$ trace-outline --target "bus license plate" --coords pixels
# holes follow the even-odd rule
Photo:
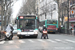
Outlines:
[[[52,32],[54,31],[49,31]]]
[[[31,36],[29,35],[24,35],[27,36]]]

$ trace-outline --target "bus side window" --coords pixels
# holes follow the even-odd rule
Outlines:
[[[22,25],[20,25],[20,28],[22,28]]]

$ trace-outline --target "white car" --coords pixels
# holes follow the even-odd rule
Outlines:
[[[39,31],[42,32],[43,27],[41,26],[39,26]]]
[[[13,33],[17,33],[17,26],[13,26],[13,30],[14,28]]]

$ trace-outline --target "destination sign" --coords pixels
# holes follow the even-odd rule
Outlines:
[[[35,19],[35,17],[25,17],[25,19]]]
[[[19,19],[36,19],[36,17],[34,16],[19,16]]]

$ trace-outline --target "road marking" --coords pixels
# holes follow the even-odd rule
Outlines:
[[[30,39],[27,40],[29,41],[33,43],[34,43],[34,41]]]
[[[5,42],[6,41],[1,41],[0,44],[4,44]]]
[[[16,45],[14,46],[18,49],[20,49],[20,47]]]
[[[13,39],[18,38],[17,36],[14,36]]]
[[[41,39],[36,39],[41,42],[45,42],[45,41]]]
[[[67,42],[57,39],[54,39],[59,42],[67,43]]]
[[[61,41],[63,40],[55,39],[57,41]]]
[[[63,41],[61,42],[65,43],[67,43],[69,42]]]
[[[9,44],[13,44],[15,42],[13,41],[8,41]]]
[[[25,41],[21,40],[18,41],[21,43],[25,43]]]
[[[15,39],[17,36],[14,36]]]
[[[65,40],[72,43],[75,43],[75,41],[74,41],[67,39]]]
[[[57,42],[50,39],[47,39],[47,41],[49,41],[53,43],[57,43]]]

